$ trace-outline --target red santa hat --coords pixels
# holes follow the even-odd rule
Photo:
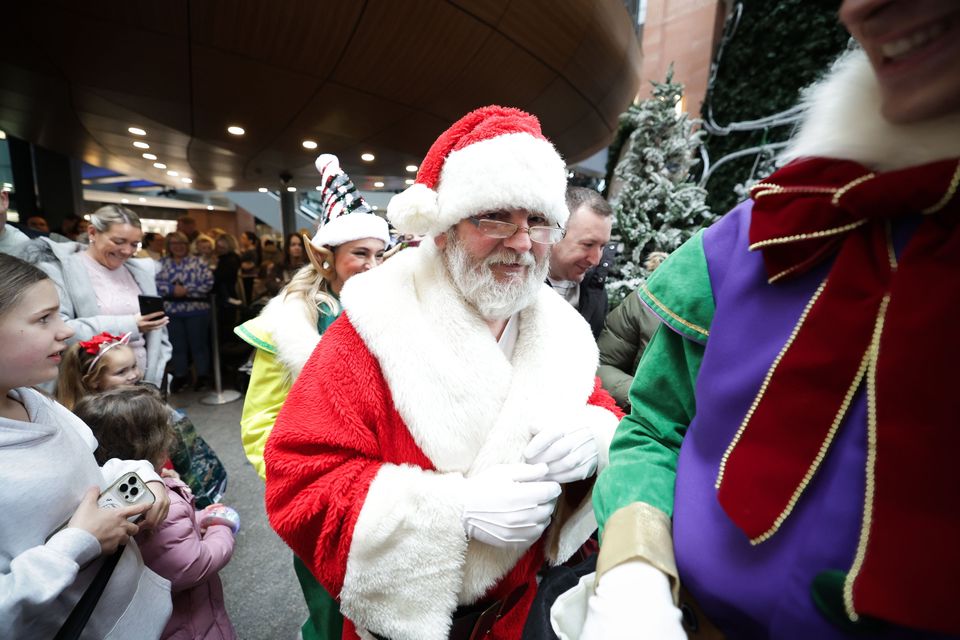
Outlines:
[[[340,167],[338,158],[331,154],[322,154],[315,160],[315,165],[321,176],[321,202],[322,210],[321,225],[310,242],[317,248],[324,246],[335,247],[344,243],[365,238],[376,238],[389,245],[389,230],[387,221],[373,213],[348,176]]]
[[[465,218],[486,211],[507,208],[519,208],[541,213],[553,222],[564,226],[569,215],[565,202],[566,168],[561,156],[542,133],[537,117],[517,109],[492,105],[470,112],[441,134],[428,151],[419,169],[415,184],[391,199],[387,209],[387,217],[400,232],[421,235],[438,235]]]

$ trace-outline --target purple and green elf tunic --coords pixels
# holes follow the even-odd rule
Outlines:
[[[863,619],[855,626],[844,613],[841,581],[854,563],[862,524],[867,458],[867,404],[862,386],[855,394],[826,455],[790,514],[771,538],[754,545],[721,507],[716,486],[720,466],[768,373],[831,266],[832,257],[797,278],[771,286],[761,253],[748,250],[753,201],[747,201],[682,246],[654,273],[638,294],[664,322],[645,351],[629,395],[633,412],[622,421],[610,448],[610,465],[599,477],[594,490],[594,505],[603,540],[598,573],[634,557],[643,559],[680,581],[710,619],[729,638],[825,639],[861,636],[884,638],[928,638],[947,637]],[[917,216],[893,222],[893,249],[899,253],[917,225]]]

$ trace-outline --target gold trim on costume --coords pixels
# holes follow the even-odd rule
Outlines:
[[[674,555],[671,520],[667,514],[649,504],[641,502],[635,502],[616,511],[606,520],[601,547],[597,561],[597,585],[605,573],[616,566],[631,560],[642,560],[668,575],[675,604],[679,597],[679,578]]]
[[[921,213],[925,215],[936,213],[948,204],[955,194],[960,184],[960,160],[958,164],[947,190],[943,197],[938,202],[924,210]]]
[[[836,190],[831,200],[831,204],[835,207],[838,207],[840,199],[849,191],[862,183],[874,178],[877,174],[871,172],[853,180]]]
[[[738,443],[764,395],[772,377],[780,362],[796,338],[810,311],[827,284],[827,279],[824,279],[818,287],[805,307],[785,344],[774,360],[764,379],[758,392],[752,404],[737,431],[732,441],[722,456],[714,488],[719,489],[722,482],[727,462],[734,449]]]
[[[865,473],[866,477],[863,516],[859,541],[852,566],[845,579],[843,592],[845,609],[850,620],[855,622],[860,618],[854,609],[853,596],[853,587],[864,562],[873,515],[873,506],[875,494],[875,476],[877,452],[877,414],[876,373],[879,356],[880,341],[883,330],[885,315],[890,298],[889,294],[883,297],[876,319],[874,333],[867,353],[869,364],[866,376],[867,390],[867,452]]]
[[[749,245],[748,249],[752,251],[768,246],[818,238],[844,233],[863,225],[868,221],[865,218],[839,227],[814,232],[798,234],[765,240]]]
[[[658,307],[672,318],[688,328],[706,337],[709,337],[709,330],[692,323],[686,320],[674,312],[666,306],[651,292],[645,283],[640,286],[641,288]]]

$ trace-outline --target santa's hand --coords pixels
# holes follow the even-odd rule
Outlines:
[[[548,469],[545,479],[561,483],[567,483],[585,479],[593,475],[597,469],[599,454],[598,444],[591,430],[585,427],[571,429],[554,426],[549,426],[536,432],[523,452],[524,459],[530,464],[547,463]]]
[[[541,480],[547,471],[546,465],[497,465],[469,479],[465,482],[462,522],[467,537],[492,546],[503,548],[526,549],[537,541],[549,524],[556,502],[561,492],[559,483]]]
[[[687,636],[681,624],[682,613],[674,604],[667,575],[649,564],[640,560],[632,560],[613,567],[603,575],[594,595],[589,600],[586,620],[579,640],[635,640],[639,639],[660,640],[685,640]]]

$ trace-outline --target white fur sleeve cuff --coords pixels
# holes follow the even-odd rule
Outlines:
[[[464,479],[458,474],[440,474],[415,467],[386,464],[381,468],[371,484],[353,533],[341,595],[341,611],[359,627],[395,640],[445,640],[448,636],[452,613],[456,608],[462,580],[467,541],[461,522],[463,506],[459,497]]]
[[[586,405],[584,414],[586,425],[590,430],[596,441],[599,454],[597,474],[609,464],[609,450],[614,434],[619,423],[619,419],[609,410],[593,405]]]

